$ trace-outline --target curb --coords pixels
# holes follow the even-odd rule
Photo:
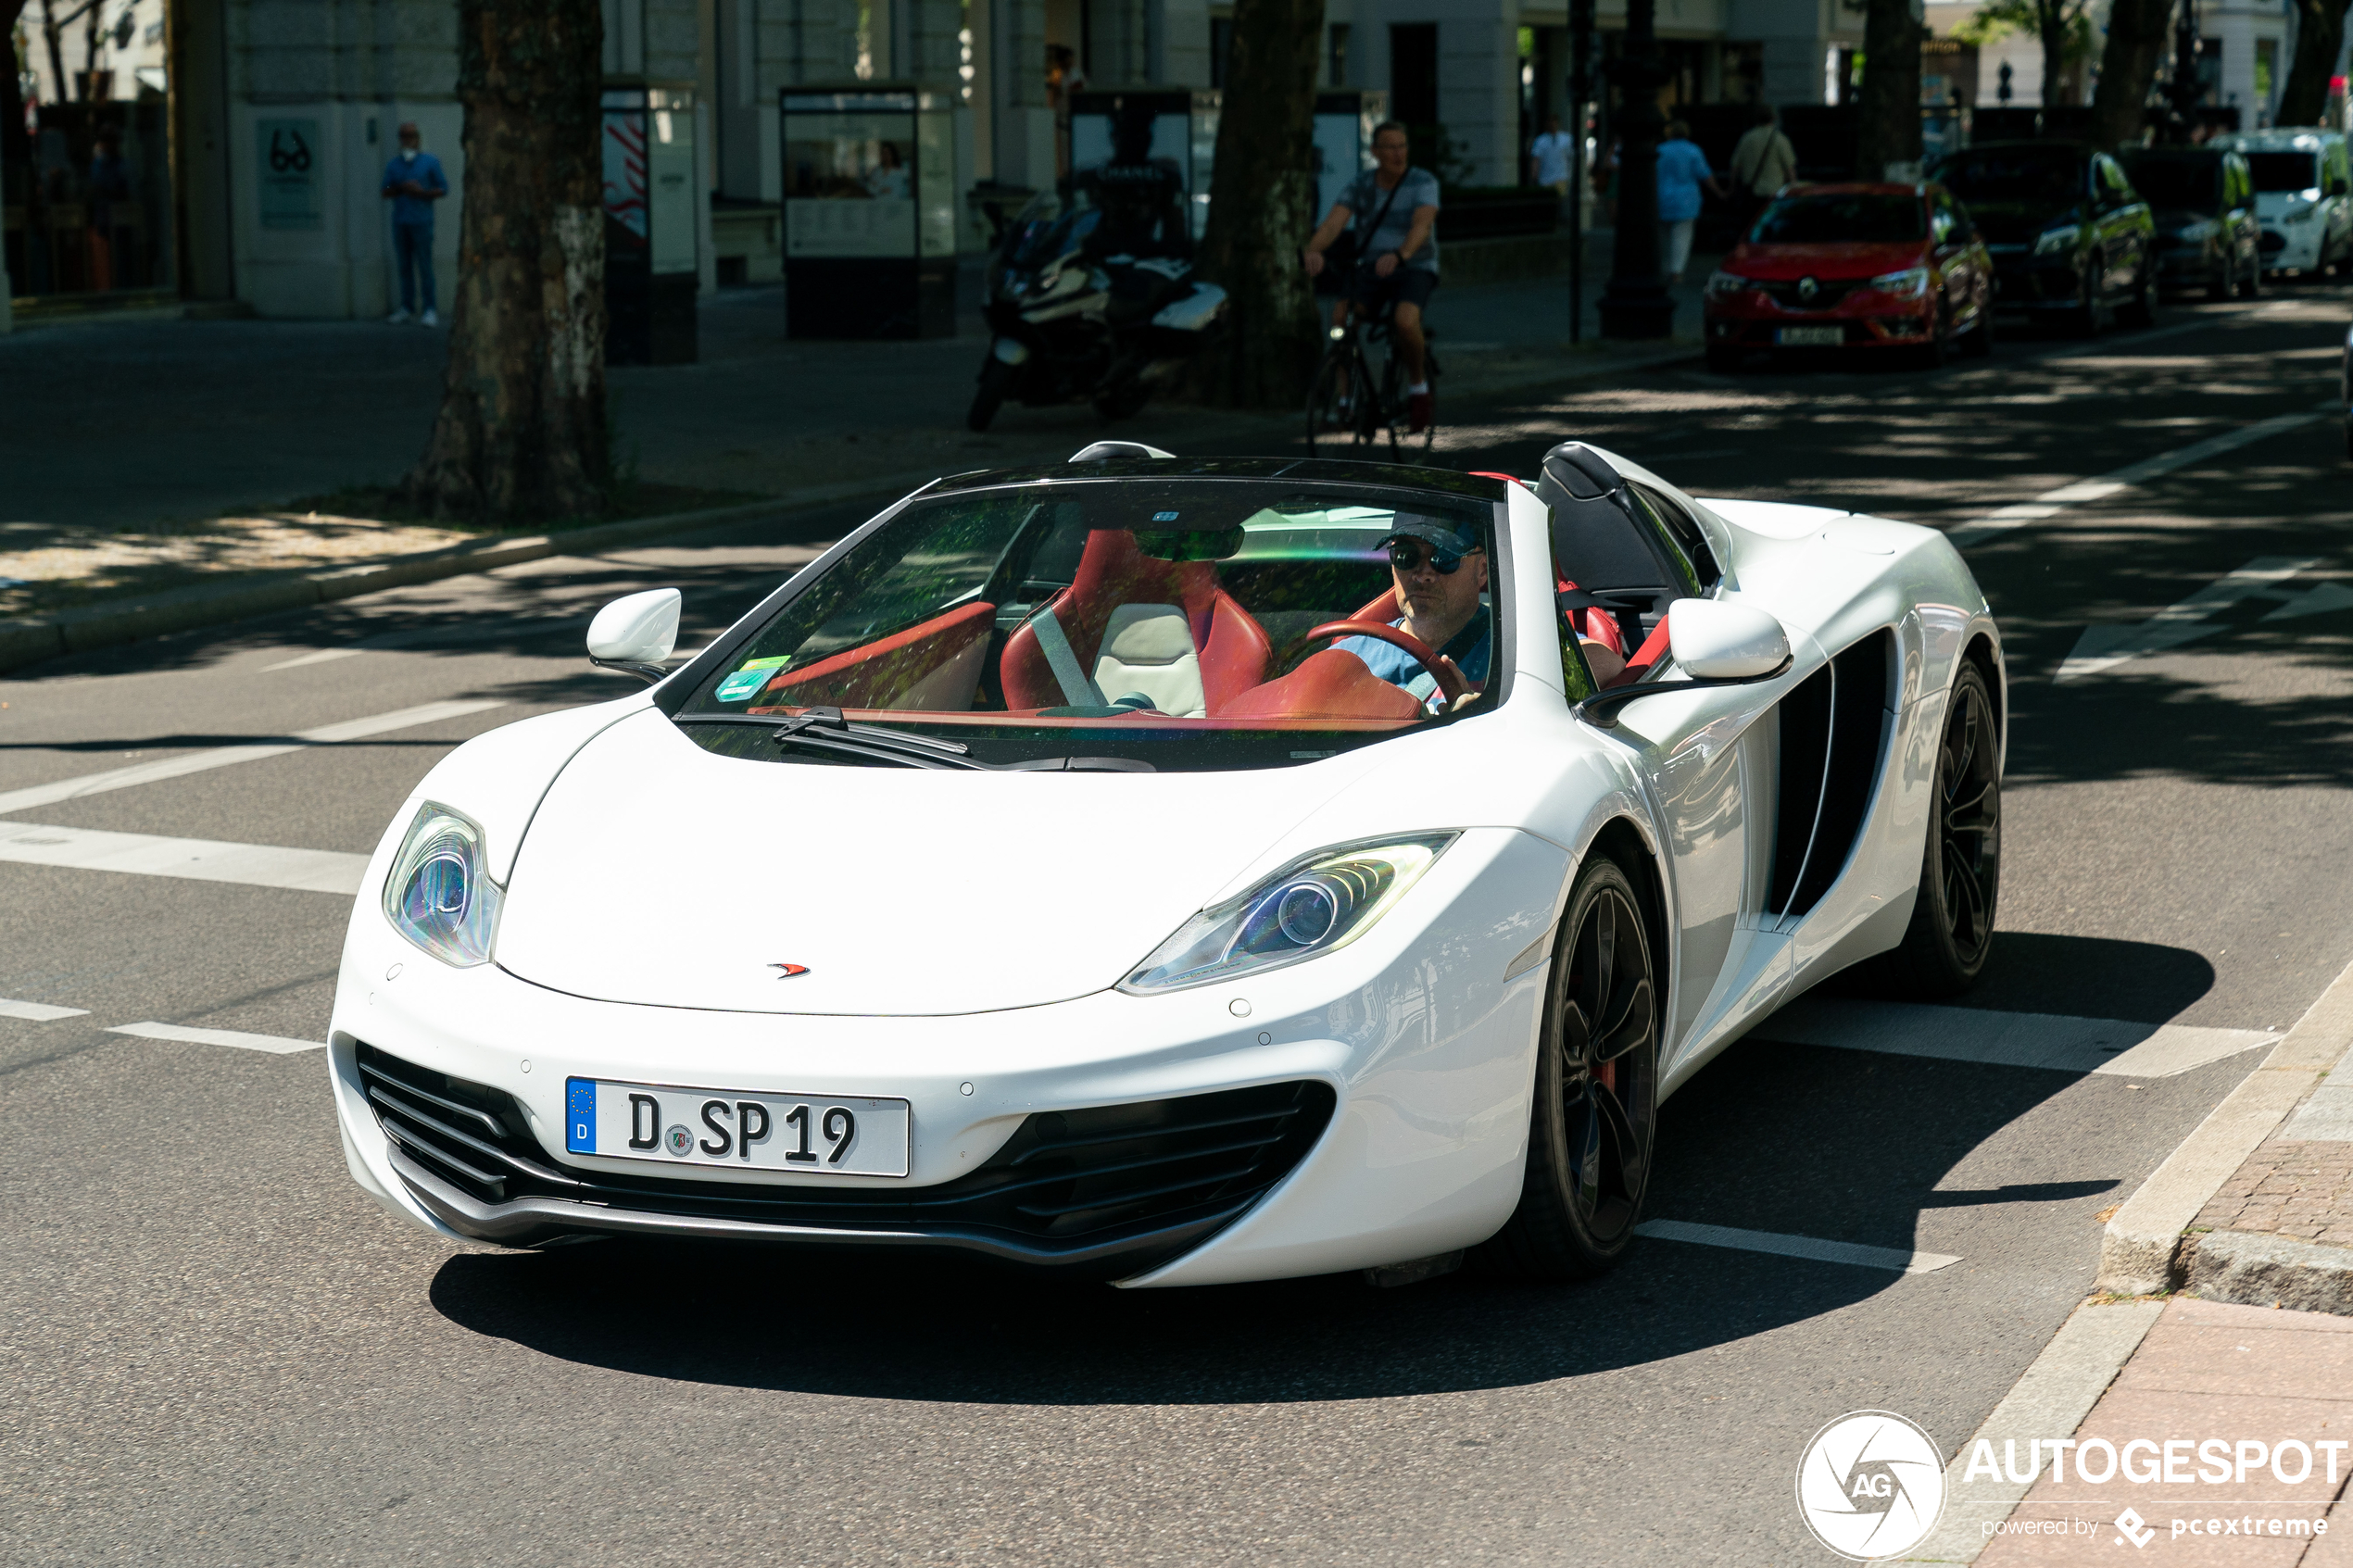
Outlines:
[[[2195,1249],[2188,1267],[2188,1289],[2204,1299],[2254,1306],[2353,1315],[2353,1248],[2317,1244],[2296,1237],[2268,1234],[2220,1231],[2194,1237]]]
[[[244,575],[232,582],[190,584],[39,617],[0,619],[0,676],[56,658],[340,600],[395,587],[434,582],[560,555],[586,555],[779,513],[799,507],[825,505],[869,496],[900,496],[953,470],[934,467],[805,487],[755,502],[604,523],[557,533],[494,538],[346,566]],[[1659,353],[1561,367],[1482,383],[1461,393],[1466,397],[1508,395],[1549,383],[1581,381],[1614,372],[1639,370],[1695,357],[1685,345]],[[1280,420],[1283,416],[1252,412],[1210,420],[1191,433],[1214,439]]]
[[[2217,1191],[2345,1057],[2353,1035],[2353,965],[2348,965],[2258,1068],[2224,1098],[2110,1219],[2103,1236],[2096,1290],[2120,1296],[2158,1295],[2194,1283],[2195,1260],[2217,1236],[2189,1237],[2184,1234]],[[2262,1303],[2286,1298],[2276,1277],[2283,1264],[2270,1252],[2259,1268],[2252,1254],[2226,1242],[2208,1273],[2218,1285],[2238,1273],[2222,1257],[2250,1259],[2248,1267],[2272,1282]],[[2324,1291],[2330,1287],[2316,1278],[2310,1288]]]

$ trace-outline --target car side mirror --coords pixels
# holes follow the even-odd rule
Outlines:
[[[674,587],[631,594],[609,603],[597,613],[586,634],[588,659],[598,667],[626,671],[650,682],[661,681],[667,673],[660,662],[670,656],[676,644],[684,596]]]
[[[1604,690],[1577,704],[1576,715],[1604,729],[1616,725],[1615,709],[1642,697],[1708,687],[1748,684],[1772,679],[1786,671],[1793,661],[1785,629],[1774,616],[1749,606],[1718,600],[1677,599],[1668,606],[1667,621],[1673,661],[1691,680],[1641,683]]]
[[[1670,647],[1676,665],[1697,680],[1744,681],[1769,675],[1788,667],[1792,655],[1785,630],[1774,616],[1747,605],[1717,600],[1680,599],[1672,602],[1667,612]]]

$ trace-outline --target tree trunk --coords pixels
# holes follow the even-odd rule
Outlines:
[[[1913,19],[1909,0],[1868,0],[1864,47],[1865,73],[1860,94],[1856,178],[1870,182],[1918,178],[1923,147],[1920,108],[1920,42],[1926,30]]]
[[[433,515],[490,523],[601,513],[609,470],[605,401],[601,133],[601,14],[598,0],[460,0],[459,100],[464,109],[464,195],[443,403],[425,452],[401,486],[401,499]]]
[[[2281,96],[2276,123],[2283,126],[2319,126],[2327,102],[2328,89],[2343,38],[2347,8],[2346,0],[2295,0],[2298,27],[2293,62]]]
[[[55,0],[43,0],[43,16],[42,30],[51,69],[54,101],[61,103],[71,99],[71,88],[64,69],[61,46],[62,23],[55,17]]]
[[[2045,108],[2064,106],[2068,92],[2065,55],[2067,36],[2067,19],[2063,0],[2037,0],[2036,9],[2043,66],[2042,103]]]
[[[1198,367],[1195,387],[1202,401],[1225,407],[1287,408],[1303,404],[1321,343],[1312,287],[1301,258],[1301,248],[1318,220],[1312,116],[1324,20],[1323,0],[1238,0],[1234,12],[1206,232],[1197,259],[1197,274],[1228,290],[1227,324]]]
[[[2165,52],[2174,0],[2112,0],[2099,80],[2094,94],[2091,141],[2105,149],[2141,143],[2146,128],[2146,107],[2159,60]]]

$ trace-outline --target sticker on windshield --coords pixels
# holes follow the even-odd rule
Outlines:
[[[742,700],[755,695],[776,670],[789,663],[790,655],[749,661],[724,679],[713,694],[717,701],[729,702]]]

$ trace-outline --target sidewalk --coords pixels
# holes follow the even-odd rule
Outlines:
[[[2078,1429],[2069,1458],[2087,1454],[2096,1474],[2107,1470],[2111,1449],[2120,1460],[2106,1480],[2083,1481],[2079,1463],[2067,1463],[2065,1480],[2052,1479],[2048,1442],[2041,1451],[2044,1474],[2014,1512],[2002,1522],[1976,1562],[1983,1568],[2029,1564],[2147,1562],[2153,1565],[2342,1568],[2353,1563],[2353,1502],[2346,1489],[2353,1472],[2353,1318],[2177,1298],[2169,1303],[2130,1361]],[[2018,1467],[2024,1470],[2029,1434],[2017,1435]],[[2199,1446],[2217,1442],[2225,1447],[2201,1454]]]

